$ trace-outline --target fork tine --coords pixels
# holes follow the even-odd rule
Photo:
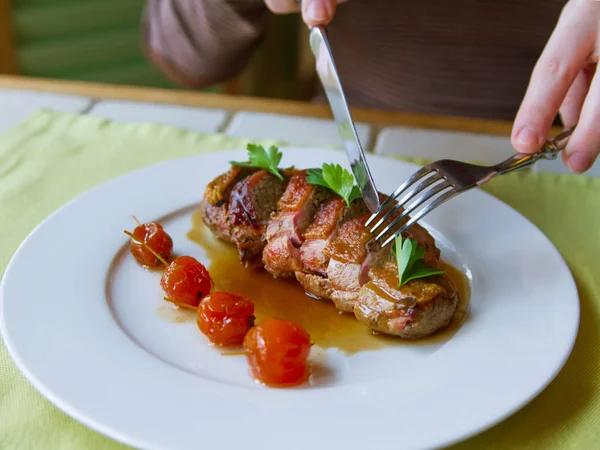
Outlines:
[[[365,224],[367,228],[377,216],[392,202],[400,195],[406,190],[406,188],[415,182],[422,177],[434,171],[434,170],[427,165],[416,172],[406,181],[397,188],[392,195],[385,200],[380,206],[379,210],[370,217]]]
[[[444,190],[452,187],[452,185],[446,182],[434,186],[431,190],[430,190],[421,194],[417,199],[415,199],[411,205],[403,211],[401,215],[392,221],[375,239],[378,240],[385,236],[399,224],[405,217],[409,215],[419,207],[431,198]]]
[[[414,216],[408,221],[404,224],[385,241],[382,245],[384,247],[394,240],[395,236],[403,232],[426,215],[444,203],[451,198],[457,195],[461,191],[453,190],[448,191],[438,197],[428,205],[422,209]]]
[[[377,229],[389,219],[398,209],[402,207],[410,201],[417,195],[421,193],[424,189],[433,184],[445,179],[438,173],[437,173],[432,176],[428,177],[423,181],[418,184],[414,183],[412,188],[406,193],[402,201],[397,203],[394,207],[389,209],[387,213],[370,229],[371,233],[376,233]]]

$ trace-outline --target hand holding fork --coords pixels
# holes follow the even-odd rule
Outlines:
[[[546,142],[542,149],[532,154],[518,154],[496,165],[485,167],[453,160],[440,160],[427,165],[420,169],[396,189],[393,194],[382,203],[377,212],[370,217],[366,225],[375,236],[375,240],[384,247],[391,243],[395,237],[406,230],[436,208],[457,195],[473,188],[480,186],[496,176],[505,174],[531,165],[541,159],[554,160],[566,146],[575,127],[565,130]]]

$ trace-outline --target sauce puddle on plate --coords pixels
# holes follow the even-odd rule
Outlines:
[[[352,314],[340,313],[331,302],[318,300],[308,296],[295,279],[274,279],[266,270],[245,268],[239,262],[237,250],[231,245],[216,239],[204,224],[200,212],[193,214],[192,228],[188,234],[188,238],[195,242],[205,251],[209,261],[208,269],[215,284],[215,290],[240,293],[251,299],[254,303],[257,323],[268,317],[293,321],[303,326],[310,334],[312,343],[325,349],[336,348],[350,355],[359,351],[379,349],[395,345],[421,345],[442,342],[450,338],[459,328],[467,314],[469,294],[467,278],[455,268],[443,262],[442,269],[446,271],[457,288],[460,300],[458,309],[452,322],[444,329],[430,337],[416,340],[408,340],[377,334],[357,321]],[[181,311],[192,319],[196,315]]]

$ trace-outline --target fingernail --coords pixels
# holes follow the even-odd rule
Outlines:
[[[327,10],[323,2],[319,1],[313,1],[308,4],[306,12],[306,19],[317,22],[323,21],[327,20],[329,15]]]
[[[539,145],[540,141],[539,136],[532,128],[528,127],[524,127],[517,133],[517,139],[520,144],[528,146]]]
[[[579,152],[574,152],[568,156],[567,162],[570,169],[578,173],[586,171],[589,167],[589,159],[587,155],[583,153]]]

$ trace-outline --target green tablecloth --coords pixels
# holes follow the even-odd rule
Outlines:
[[[541,174],[525,172],[494,179],[484,188],[522,213],[545,233],[562,253],[575,277],[581,298],[581,326],[574,350],[564,369],[545,391],[518,413],[492,429],[456,446],[455,449],[508,448],[547,449],[552,448],[590,449],[600,447],[600,238],[600,180],[582,176]],[[21,242],[36,225],[62,204],[99,183],[137,168],[167,159],[214,151],[244,147],[247,141],[219,135],[204,135],[156,125],[119,124],[93,117],[41,112],[20,126],[0,136],[0,275]],[[117,444],[77,423],[55,408],[33,389],[13,364],[4,346],[0,344],[0,448],[5,449],[63,449],[120,448]]]

